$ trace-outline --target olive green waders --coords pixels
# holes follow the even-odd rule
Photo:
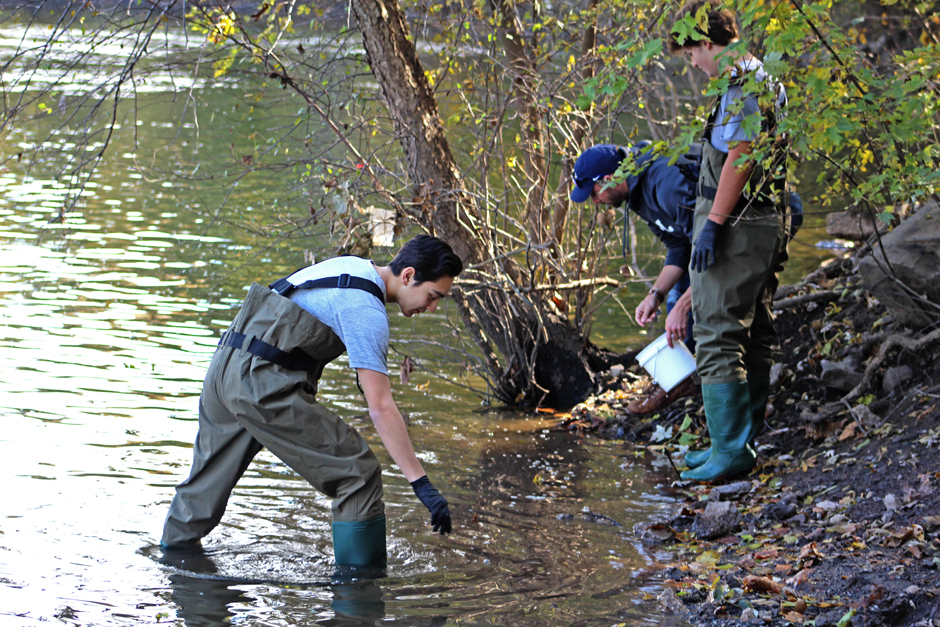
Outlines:
[[[772,364],[772,348],[777,339],[773,325],[772,298],[777,285],[776,273],[786,261],[785,216],[770,202],[748,202],[743,198],[719,232],[716,244],[716,259],[706,272],[690,272],[697,368],[702,380],[706,418],[713,445],[707,461],[691,456],[698,467],[681,473],[684,479],[709,481],[749,469],[757,460],[751,445],[763,421],[763,413],[769,391],[769,375]],[[717,189],[721,171],[727,156],[705,141],[699,187]],[[693,241],[698,237],[712,208],[714,195],[700,192],[696,204]]]
[[[380,465],[364,438],[316,400],[317,384],[325,365],[343,353],[346,347],[331,329],[290,300],[258,284],[252,284],[243,307],[228,330],[229,338],[245,336],[241,347],[227,346],[224,337],[210,364],[199,404],[199,429],[194,448],[194,459],[190,477],[178,486],[165,523],[161,544],[168,548],[194,546],[218,524],[224,512],[229,495],[255,455],[265,447],[325,495],[333,498],[334,547],[337,564],[372,566],[385,564],[385,519]],[[289,369],[246,351],[253,338],[291,354],[312,358],[308,371]]]

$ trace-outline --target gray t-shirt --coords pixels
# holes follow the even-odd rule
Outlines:
[[[754,141],[760,132],[749,132],[744,129],[743,124],[746,117],[756,115],[759,121],[760,115],[757,94],[744,92],[740,86],[732,85],[722,96],[719,102],[718,113],[715,119],[715,126],[711,136],[711,143],[714,148],[726,154],[729,152],[729,143],[744,141]],[[778,115],[787,100],[785,89],[782,85],[775,83],[767,74],[762,63],[756,59],[751,59],[738,64],[746,71],[754,71],[759,82],[767,81],[767,87],[779,90],[777,102]],[[741,70],[735,65],[731,73],[732,78],[740,76]],[[736,113],[730,113],[729,108],[733,109]]]
[[[290,295],[291,300],[332,329],[345,344],[350,367],[373,370],[387,375],[387,353],[389,346],[389,320],[384,304],[373,295],[363,290],[350,288],[315,288],[294,291]],[[330,259],[299,271],[289,278],[292,284],[297,285],[309,280],[346,274],[367,279],[377,284],[384,294],[386,287],[372,262],[356,257],[348,256]]]

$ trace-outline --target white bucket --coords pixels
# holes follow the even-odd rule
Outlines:
[[[666,334],[663,334],[639,353],[636,358],[639,363],[662,389],[667,392],[696,371],[696,365],[695,358],[681,340],[674,340],[674,348],[669,348]]]

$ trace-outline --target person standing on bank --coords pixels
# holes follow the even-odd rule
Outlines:
[[[669,346],[673,347],[674,340],[683,340],[690,351],[695,352],[695,342],[692,334],[691,295],[688,270],[692,249],[692,228],[695,203],[695,182],[676,164],[670,165],[667,157],[654,158],[649,142],[642,142],[634,146],[622,147],[606,144],[592,146],[584,151],[576,161],[573,175],[574,185],[569,198],[578,204],[590,198],[597,204],[619,207],[624,204],[646,222],[651,231],[667,248],[664,266],[649,292],[636,308],[636,322],[642,326],[655,320],[663,301],[667,303],[666,335]],[[666,392],[654,382],[644,395],[627,404],[629,413],[642,414],[657,411],[678,399],[695,394],[698,388],[691,376]],[[618,183],[613,183],[613,175],[628,156],[642,169]]]
[[[452,531],[448,503],[429,481],[416,455],[401,415],[392,397],[386,361],[389,342],[389,324],[385,302],[396,303],[405,317],[434,311],[464,267],[447,242],[421,234],[404,245],[388,266],[379,267],[359,257],[338,257],[307,267],[266,287],[252,283],[244,305],[224,335],[209,367],[199,405],[199,425],[191,474],[177,489],[165,522],[161,544],[166,549],[198,547],[201,540],[221,521],[230,493],[253,458],[264,446],[321,492],[332,498],[334,552],[336,565],[383,568],[386,563],[386,527],[380,464],[364,439],[334,413],[316,402],[317,384],[325,365],[346,351],[357,374],[379,437],[423,504],[430,510],[433,529],[443,534]]]
[[[785,168],[767,168],[739,162],[758,142],[773,141],[775,163],[785,163],[786,154],[777,141],[776,122],[786,101],[785,90],[765,73],[762,63],[739,47],[729,48],[739,37],[734,13],[701,0],[686,5],[672,30],[668,45],[671,54],[683,53],[693,65],[713,79],[727,73],[731,84],[718,100],[707,121],[694,224],[691,281],[697,368],[702,380],[703,401],[711,443],[710,449],[685,455],[690,469],[680,473],[685,480],[712,481],[750,470],[757,463],[753,440],[763,426],[765,407],[769,396],[772,347],[777,342],[771,307],[779,271],[787,260]],[[687,36],[678,35],[677,24],[694,25],[703,10],[708,23]],[[760,131],[750,131],[756,126],[745,122],[760,117]]]

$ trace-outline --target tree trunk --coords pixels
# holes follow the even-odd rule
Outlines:
[[[555,198],[555,207],[553,213],[553,226],[554,238],[559,247],[558,254],[563,257],[565,252],[560,246],[564,239],[564,230],[568,215],[569,203],[568,191],[572,174],[574,170],[574,162],[569,155],[564,158],[558,191]],[[586,27],[582,37],[581,58],[591,60],[582,70],[582,78],[585,82],[594,77],[594,56],[596,44],[596,25],[592,22]],[[580,152],[584,139],[588,136],[587,121],[574,117],[572,124],[573,128],[574,150]],[[600,0],[589,0],[588,7],[589,11],[596,9]]]
[[[529,229],[531,241],[536,244],[544,244],[550,235],[550,217],[545,198],[547,171],[545,155],[546,139],[538,102],[538,75],[532,60],[534,56],[526,39],[526,34],[519,24],[513,0],[491,0],[491,9],[499,18],[500,41],[509,61],[508,71],[513,83],[515,107],[520,120],[523,141],[522,145],[524,169],[527,189],[525,214]],[[531,9],[536,12],[538,4],[534,4]]]
[[[541,292],[523,293],[524,276],[518,265],[496,249],[490,230],[466,190],[440,123],[437,104],[411,40],[397,0],[352,0],[352,6],[372,70],[378,81],[409,169],[414,198],[406,208],[410,219],[449,242],[468,267],[453,293],[463,320],[484,355],[497,398],[504,402],[538,405],[570,406],[584,399],[593,387],[593,376],[584,353],[585,341],[566,319],[552,312]]]

